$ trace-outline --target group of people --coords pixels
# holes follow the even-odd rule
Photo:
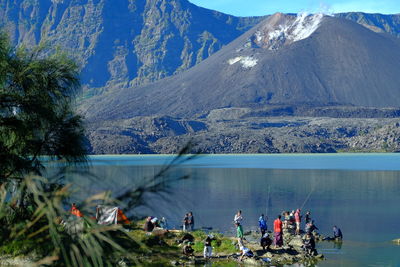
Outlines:
[[[295,231],[295,234],[299,235],[301,230],[300,228],[302,219],[301,210],[299,209],[295,210],[297,211],[292,210],[291,212],[287,211],[282,212],[282,216],[284,217],[283,223],[283,227],[284,229],[293,230]],[[311,212],[307,212],[305,218],[306,216],[306,223],[307,223],[311,220],[310,213]]]
[[[274,240],[271,239],[268,234],[267,217],[262,213],[258,220],[258,225],[261,235],[260,244],[263,250],[269,249],[270,245],[274,244],[275,249],[279,248],[283,246],[283,231],[285,230],[299,236],[303,232],[301,229],[301,224],[303,216],[301,214],[301,209],[294,210],[291,212],[285,211],[281,214],[277,216],[273,223]],[[303,244],[303,248],[306,253],[311,254],[316,253],[314,234],[318,229],[311,217],[311,212],[307,211],[304,217],[305,221]],[[234,215],[234,223],[236,227],[236,235],[238,240],[238,244],[243,256],[253,254],[243,246],[243,229],[242,224],[243,218],[241,209]],[[333,236],[325,239],[326,240],[333,240],[340,241],[343,237],[341,230],[337,226],[333,226]]]
[[[165,217],[162,217],[160,221],[157,217],[150,216],[146,218],[144,225],[144,230],[146,233],[150,233],[157,227],[166,230],[168,229],[167,221]]]
[[[302,219],[301,211],[302,210],[298,209],[289,213],[288,211],[283,212],[284,218],[285,216],[283,223],[281,220],[282,215],[278,215],[274,222],[274,240],[275,248],[283,246],[283,230],[285,229],[290,232],[295,227],[294,234],[299,235],[302,233],[300,228]],[[316,254],[315,246],[315,242],[314,235],[318,229],[311,217],[311,212],[307,211],[305,215],[305,223],[303,243],[303,248],[307,254],[312,255]],[[332,240],[341,241],[343,237],[341,230],[337,226],[333,226],[333,236],[323,239],[326,240]]]
[[[267,222],[268,218],[262,214],[260,216],[258,220],[258,225],[261,235],[260,244],[263,250],[269,249],[273,243],[276,249],[283,246],[283,231],[285,230],[299,236],[302,233],[301,228],[302,217],[300,208],[291,212],[285,211],[277,216],[273,223],[274,240],[269,237]],[[305,225],[304,229],[303,246],[304,251],[310,254],[316,252],[314,234],[318,229],[311,217],[311,212],[307,211],[304,217]],[[241,253],[239,260],[241,260],[245,257],[251,257],[255,254],[249,249],[244,246],[244,233],[242,224],[243,220],[242,210],[238,210],[234,217],[233,222],[236,228],[236,235]],[[160,221],[155,217],[147,217],[144,228],[146,232],[151,232],[156,227],[167,229],[166,219],[163,217]],[[185,214],[183,221],[183,231],[194,231],[194,217],[192,211]],[[214,239],[213,235],[208,235],[204,241],[204,246],[203,255],[205,259],[212,257],[212,242]],[[341,229],[334,225],[333,230],[333,236],[325,238],[324,240],[342,240],[343,236]],[[191,246],[192,242],[187,242],[183,248],[183,253],[186,255],[193,255],[194,250]]]
[[[194,229],[194,217],[192,212],[191,211],[187,213],[186,213],[183,219],[183,231],[193,231]]]

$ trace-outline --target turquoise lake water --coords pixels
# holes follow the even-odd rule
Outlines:
[[[310,210],[321,234],[330,235],[333,224],[339,226],[343,230],[344,240],[341,248],[334,247],[334,243],[322,242],[316,248],[328,258],[317,266],[400,266],[400,247],[391,243],[392,239],[400,238],[400,154],[312,154],[290,155],[280,154],[278,155],[221,155],[199,156],[193,160],[175,166],[168,172],[169,178],[186,175],[191,178],[170,183],[169,193],[161,197],[154,195],[146,195],[148,206],[127,212],[128,214],[162,216],[166,217],[171,228],[178,228],[185,212],[193,211],[197,227],[210,227],[226,233],[231,233],[233,216],[239,208],[243,211],[245,230],[257,229],[257,218],[262,213],[267,214],[269,228],[271,228],[273,219],[284,210],[291,210],[301,207],[303,211]],[[70,201],[77,201],[104,190],[121,192],[154,176],[164,166],[168,165],[175,157],[166,155],[150,156],[92,156],[89,171],[97,178],[88,180],[84,175],[75,174],[69,177],[79,189]]]

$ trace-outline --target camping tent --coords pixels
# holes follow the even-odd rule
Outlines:
[[[111,224],[128,224],[132,223],[129,220],[119,207],[111,206],[98,205],[96,209],[96,219],[99,225],[100,224],[104,225]]]

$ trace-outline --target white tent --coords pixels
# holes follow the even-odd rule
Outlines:
[[[128,224],[130,223],[128,219],[119,207],[112,206],[98,205],[96,209],[96,219],[99,225],[100,224],[105,225],[116,224],[119,222],[124,224]]]

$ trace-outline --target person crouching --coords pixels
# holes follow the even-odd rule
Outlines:
[[[265,251],[267,247],[267,250],[271,249],[270,248],[270,244],[271,246],[272,242],[271,238],[270,238],[268,233],[265,233],[262,237],[260,241],[260,244],[264,251]]]
[[[248,248],[243,246],[242,244],[240,247],[241,255],[239,259],[239,261],[242,261],[245,257],[249,258],[254,257],[254,253]]]
[[[194,249],[192,248],[192,244],[191,242],[187,242],[183,247],[182,251],[185,256],[194,256]]]

